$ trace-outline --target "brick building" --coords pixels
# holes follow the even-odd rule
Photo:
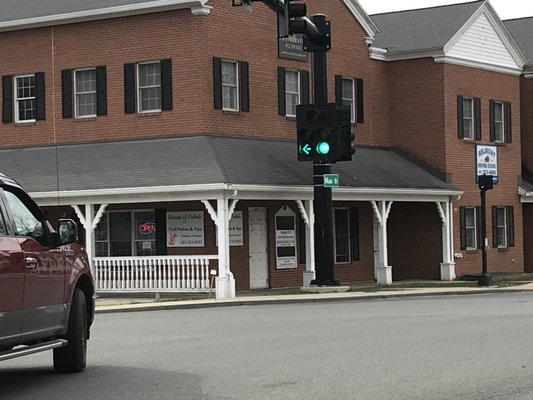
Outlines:
[[[9,0],[11,13],[0,17],[0,47],[8,56],[0,62],[3,101],[0,152],[0,168],[26,186],[51,217],[72,216],[78,219],[95,270],[98,290],[198,290],[210,285],[210,268],[217,267],[217,296],[232,296],[236,290],[307,285],[314,275],[314,247],[312,165],[296,161],[295,130],[295,105],[312,101],[311,57],[302,51],[300,39],[278,39],[278,16],[262,3],[255,3],[251,14],[222,0],[83,1],[48,1],[45,7],[28,9],[14,0]],[[309,13],[325,13],[332,24],[332,48],[328,55],[328,89],[330,101],[350,105],[358,149],[353,161],[334,164],[332,172],[340,174],[340,187],[334,190],[335,277],[344,283],[376,280],[384,285],[400,279],[450,279],[480,271],[479,194],[476,165],[490,173],[497,168],[497,182],[488,196],[489,271],[524,272],[523,210],[518,190],[523,156],[521,130],[527,124],[522,113],[525,56],[488,1],[368,16],[355,0],[319,0],[308,3]]]

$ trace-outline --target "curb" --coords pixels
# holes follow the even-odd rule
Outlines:
[[[320,295],[316,295],[312,297],[302,296],[302,298],[288,298],[284,295],[280,295],[275,298],[261,299],[253,300],[249,299],[237,300],[226,300],[206,302],[202,302],[202,300],[190,302],[186,301],[174,301],[155,303],[147,303],[127,304],[112,306],[96,306],[96,314],[102,314],[128,312],[175,310],[207,308],[250,306],[280,304],[313,303],[338,302],[363,301],[390,299],[398,299],[419,297],[465,295],[475,295],[499,293],[524,293],[532,290],[513,288],[489,288],[482,290],[449,291],[451,290],[428,292],[394,293],[389,294],[385,293],[360,295],[355,294],[335,297],[320,297]]]

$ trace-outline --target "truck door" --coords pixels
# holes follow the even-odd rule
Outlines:
[[[21,330],[22,320],[23,294],[24,272],[23,254],[16,238],[8,236],[6,220],[2,208],[2,201],[0,197],[0,342],[8,337],[19,335]]]
[[[13,188],[8,188],[4,190],[6,200],[12,216],[15,228],[15,234],[23,254],[24,274],[23,317],[22,332],[27,333],[41,331],[53,331],[61,328],[65,324],[66,308],[64,300],[65,272],[65,261],[62,249],[54,246],[46,219],[40,210],[27,194]]]

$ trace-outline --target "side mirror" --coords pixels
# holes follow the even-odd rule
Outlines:
[[[58,219],[58,231],[60,240],[60,244],[63,245],[78,242],[78,227],[75,221],[68,219]]]

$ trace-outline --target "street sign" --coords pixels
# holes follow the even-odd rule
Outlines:
[[[323,177],[323,186],[326,187],[339,187],[339,175],[337,174],[324,174]]]

